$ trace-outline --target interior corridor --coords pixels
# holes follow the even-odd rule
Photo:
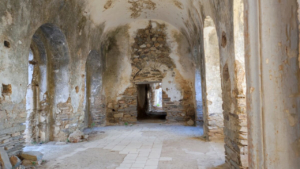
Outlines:
[[[146,168],[157,169],[208,169],[212,168],[237,169],[299,169],[300,163],[300,0],[0,0],[0,169],[70,168],[99,169]]]

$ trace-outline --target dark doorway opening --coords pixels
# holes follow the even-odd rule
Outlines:
[[[165,112],[163,108],[162,95],[162,88],[161,83],[150,83],[146,84],[138,84],[137,87],[138,94],[137,97],[138,103],[137,107],[138,115],[137,119],[140,121],[150,120],[150,122],[161,121],[165,121],[167,113]]]

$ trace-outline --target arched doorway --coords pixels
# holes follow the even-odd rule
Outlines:
[[[102,71],[101,56],[97,51],[93,50],[92,50],[88,56],[86,63],[86,103],[85,122],[85,126],[92,127],[105,124],[105,117],[106,119],[105,110],[105,103],[101,93],[102,91]]]
[[[69,52],[65,36],[59,28],[51,24],[44,24],[37,30],[33,36],[31,44],[31,50],[28,61],[28,88],[26,98],[26,108],[28,113],[26,123],[27,124],[26,133],[27,142],[35,143],[42,142],[46,142],[52,140],[61,140],[65,141],[69,132],[65,130],[70,122],[70,113],[72,109],[70,105],[69,92],[69,72],[68,68],[69,58]]]

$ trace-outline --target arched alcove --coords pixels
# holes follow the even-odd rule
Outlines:
[[[39,33],[38,29],[32,38],[28,60],[28,86],[26,96],[26,109],[27,113],[26,128],[25,135],[26,133],[26,141],[30,143],[44,142],[49,140],[49,128],[48,121],[43,119],[47,119],[48,113],[48,109],[47,103],[43,103],[44,99],[48,99],[44,97],[44,96],[48,89],[48,77],[47,72],[48,72],[46,47]],[[44,108],[47,112],[42,111]]]
[[[201,77],[201,73],[199,69],[196,69],[195,76],[195,86],[196,98],[195,96],[196,102],[196,122],[198,123],[202,123],[203,121],[203,105],[202,94]]]
[[[223,138],[223,120],[222,97],[221,79],[220,62],[219,45],[218,38],[216,28],[214,22],[211,17],[207,16],[204,22],[204,27],[203,34],[204,38],[205,68],[205,80],[203,88],[203,93],[204,127],[204,134],[208,140],[219,139]]]
[[[104,125],[105,121],[105,112],[103,108],[105,105],[101,94],[102,86],[102,71],[101,56],[97,51],[93,50],[92,50],[88,56],[86,63],[86,101],[85,122],[85,126],[94,127],[92,126],[99,125]]]

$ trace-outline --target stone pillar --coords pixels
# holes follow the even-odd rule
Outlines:
[[[269,0],[260,1],[256,0],[247,0],[245,5],[246,27],[245,32],[247,92],[247,106],[249,139],[249,168],[284,168],[295,169],[300,167],[300,151],[299,98],[299,64],[297,60],[299,47],[298,37],[297,4],[296,0],[277,1]]]

